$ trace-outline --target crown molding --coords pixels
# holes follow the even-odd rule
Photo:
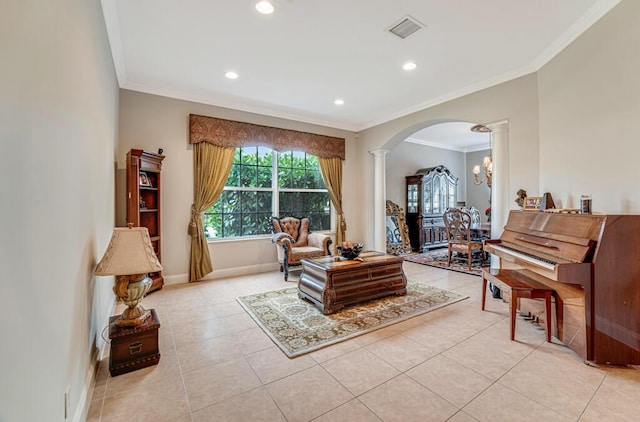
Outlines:
[[[272,106],[263,104],[258,104],[254,101],[247,99],[243,101],[240,99],[227,100],[218,98],[214,99],[207,96],[202,96],[164,88],[153,87],[148,85],[136,82],[126,81],[121,85],[121,88],[180,100],[192,102],[241,111],[279,118],[326,127],[334,129],[339,129],[352,132],[357,132],[358,126],[344,122],[321,118],[307,114],[297,113],[293,111],[276,109]]]
[[[536,71],[540,70],[547,63],[585,32],[611,10],[620,3],[621,0],[601,0],[595,4],[586,12],[558,38],[553,42],[537,57],[532,61],[532,65]]]

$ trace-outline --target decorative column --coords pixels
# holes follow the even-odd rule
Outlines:
[[[493,123],[484,125],[491,129],[492,139],[491,137],[492,150],[493,170],[491,194],[491,238],[499,238],[504,230],[509,210],[509,144],[508,121],[504,120]],[[492,260],[491,267],[499,267],[499,258],[492,255]]]
[[[374,156],[374,183],[373,210],[374,234],[373,232],[374,245],[371,249],[381,252],[386,252],[386,236],[385,229],[386,207],[386,177],[385,156],[390,150],[380,149],[369,151]]]

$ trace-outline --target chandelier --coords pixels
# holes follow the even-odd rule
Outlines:
[[[482,165],[483,170],[485,178],[481,180],[479,178],[481,170],[479,165],[476,165],[473,169],[473,181],[475,185],[479,185],[486,181],[488,187],[491,188],[492,180],[493,166],[491,153],[488,156],[484,157]]]

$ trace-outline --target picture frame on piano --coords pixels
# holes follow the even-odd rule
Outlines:
[[[542,202],[543,197],[530,197],[528,196],[524,198],[523,205],[523,211],[541,211],[540,207]]]

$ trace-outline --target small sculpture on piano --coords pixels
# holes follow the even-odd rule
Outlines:
[[[527,197],[527,193],[526,190],[522,189],[519,189],[517,192],[517,197],[515,200],[515,201],[520,208],[522,208],[524,203],[524,199]]]

